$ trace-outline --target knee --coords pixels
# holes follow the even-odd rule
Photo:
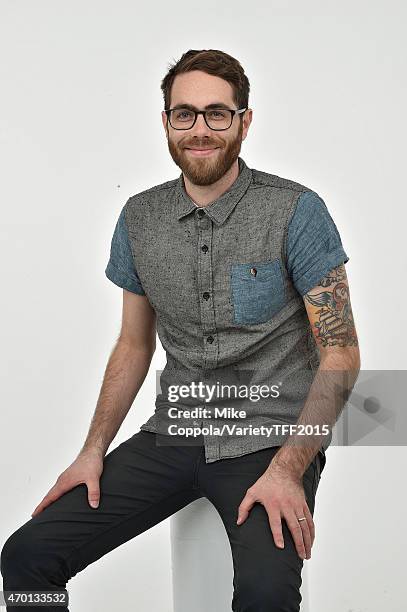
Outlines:
[[[33,548],[27,533],[20,527],[18,530],[11,534],[3,545],[0,555],[0,571],[4,578],[16,575],[21,572],[22,566],[29,564],[30,560],[32,556]]]
[[[269,579],[260,583],[256,581],[242,583],[236,591],[234,595],[232,609],[236,612],[300,612],[301,597],[300,592],[291,585],[282,583],[278,584]]]
[[[60,558],[38,531],[38,527],[30,523],[26,523],[13,533],[9,537],[4,544],[0,556],[0,569],[6,588],[29,588],[35,585],[48,585],[53,584],[64,585],[69,578],[65,567]]]

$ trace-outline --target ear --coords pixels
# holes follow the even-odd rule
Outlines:
[[[165,111],[162,111],[161,115],[162,117],[162,121],[165,133],[167,138],[168,138],[168,119],[166,114]]]
[[[244,113],[243,122],[242,141],[246,138],[248,130],[252,120],[252,113],[253,113],[252,109],[246,109],[248,110]]]

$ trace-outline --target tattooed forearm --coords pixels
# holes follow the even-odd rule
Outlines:
[[[321,281],[319,287],[304,295],[304,300],[314,307],[313,326],[313,331],[316,341],[324,347],[329,346],[357,346],[358,342],[350,301],[349,289],[346,277],[346,273],[343,263],[329,272]],[[324,291],[320,291],[321,287],[325,288],[330,287]]]

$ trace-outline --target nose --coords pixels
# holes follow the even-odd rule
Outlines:
[[[204,118],[203,114],[198,114],[197,117],[195,124],[191,130],[189,131],[196,135],[201,136],[207,135],[211,136],[212,135],[212,131],[207,125]]]

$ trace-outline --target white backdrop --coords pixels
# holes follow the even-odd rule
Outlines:
[[[347,268],[364,369],[406,369],[405,332],[405,154],[406,128],[405,31],[406,9],[402,2],[343,1],[243,2],[168,3],[119,1],[0,0],[0,37],[1,241],[2,282],[1,317],[1,477],[0,544],[26,520],[60,473],[73,460],[83,443],[97,399],[106,363],[120,326],[122,291],[104,277],[114,225],[125,201],[132,194],[180,175],[169,154],[160,117],[163,106],[160,83],[170,63],[189,49],[218,48],[238,58],[250,79],[253,121],[240,154],[249,166],[306,184],[322,195],[339,229],[349,260]],[[330,447],[316,502],[316,538],[309,567],[312,612],[398,612],[402,609],[406,537],[404,528],[406,448]],[[123,607],[146,611],[172,612],[169,519],[103,557],[67,583],[74,612],[93,612]],[[110,450],[137,430],[154,409],[155,370],[164,368],[165,356],[159,344],[148,376]]]

